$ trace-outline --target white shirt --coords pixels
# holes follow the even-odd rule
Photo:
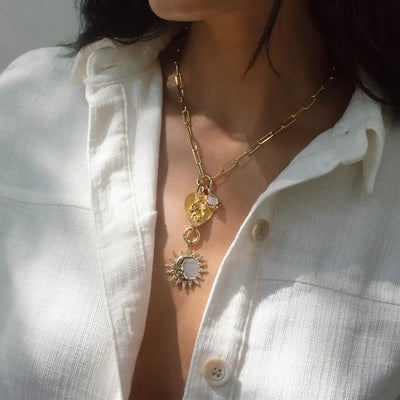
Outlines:
[[[170,41],[171,31],[158,38],[125,46],[104,39],[82,49],[76,57],[64,57],[65,49],[53,47],[31,51],[14,61],[0,77],[0,400],[128,400],[132,374],[143,335],[149,298],[155,236],[157,175],[162,104],[162,76],[157,54]],[[183,399],[278,400],[396,399],[400,394],[400,126],[398,118],[356,89],[343,116],[335,125],[315,138],[266,189],[254,204],[220,265],[198,334]]]

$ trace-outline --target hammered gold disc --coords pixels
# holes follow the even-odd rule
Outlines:
[[[185,209],[187,216],[189,220],[193,226],[199,226],[203,224],[210,219],[214,212],[214,211],[207,203],[207,195],[200,193],[190,193],[185,200]]]

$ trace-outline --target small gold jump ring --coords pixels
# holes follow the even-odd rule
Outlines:
[[[192,226],[186,229],[183,234],[183,237],[186,243],[190,245],[195,244],[200,240],[200,233],[198,229]],[[196,236],[194,239],[190,239],[186,236],[191,232],[193,232],[197,235]]]
[[[213,183],[213,179],[210,175],[206,174],[201,174],[197,179],[197,185],[200,186],[206,187],[210,189],[212,187]],[[207,183],[201,183],[201,180],[205,180],[209,182]]]

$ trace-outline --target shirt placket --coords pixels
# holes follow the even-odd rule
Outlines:
[[[91,190],[91,197],[96,230],[99,257],[102,270],[105,293],[112,328],[120,380],[119,398],[129,398],[131,376],[143,335],[149,298],[151,277],[151,265],[147,265],[151,259],[145,256],[144,233],[140,230],[136,199],[131,173],[130,158],[128,142],[126,89],[123,84],[117,82],[105,84],[90,84],[90,76],[86,83],[86,97],[89,104],[88,159]],[[88,71],[92,63],[96,63],[96,52],[88,57]]]

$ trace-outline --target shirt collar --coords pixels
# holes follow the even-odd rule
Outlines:
[[[367,94],[357,87],[354,92],[348,105],[343,115],[337,122],[332,129],[332,137],[337,155],[341,160],[341,164],[349,164],[360,161],[362,162],[364,183],[367,193],[372,193],[383,151],[385,136],[391,125],[393,114],[389,108],[371,99]]]
[[[324,143],[329,145],[329,151],[334,151],[340,164],[348,164],[361,161],[363,168],[364,183],[367,193],[372,193],[383,150],[386,132],[390,129],[393,113],[389,108],[378,103],[370,98],[360,89],[356,88],[344,113],[337,123],[301,152],[301,157],[305,157],[309,153],[313,153],[320,144]],[[172,24],[159,36],[151,40],[137,42],[127,45],[115,42],[109,39],[102,39],[86,46],[79,51],[76,57],[72,73],[72,83],[78,85],[83,82],[87,85],[105,85],[122,81],[150,68],[160,53],[181,28],[181,24]],[[329,139],[325,140],[328,134]]]
[[[78,85],[82,83],[93,85],[106,85],[115,82],[120,82],[148,69],[154,62],[157,58],[159,54],[179,31],[183,24],[177,23],[168,26],[165,31],[158,36],[150,40],[141,40],[131,44],[125,44],[109,39],[102,39],[92,43],[84,47],[77,53],[74,64],[71,77],[73,85]]]

